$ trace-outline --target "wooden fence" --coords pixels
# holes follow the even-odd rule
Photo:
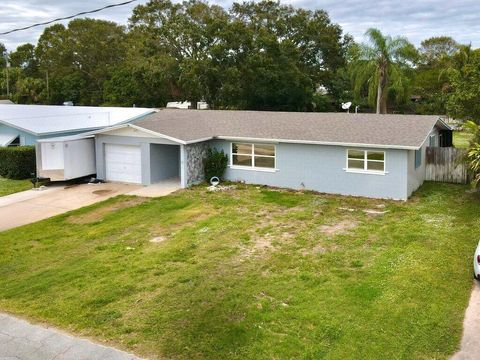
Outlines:
[[[427,147],[426,156],[426,180],[442,182],[457,183],[466,184],[468,181],[468,175],[467,168],[464,159],[467,150],[450,147]]]

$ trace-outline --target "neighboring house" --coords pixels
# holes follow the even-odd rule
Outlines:
[[[192,105],[190,101],[185,101],[183,102],[168,102],[166,106],[167,109],[191,109]],[[200,110],[205,110],[209,109],[209,107],[207,103],[202,101],[198,102],[197,103],[197,109]]]
[[[228,155],[229,164],[224,176],[227,180],[297,189],[305,189],[328,193],[406,200],[425,180],[425,147],[430,146],[451,146],[452,130],[436,116],[387,115],[332,113],[303,113],[236,111],[161,110],[133,124],[124,124],[95,131],[96,172],[98,178],[108,181],[130,182],[146,185],[177,176],[183,188],[204,180],[203,162],[208,146],[223,150]]]
[[[137,120],[156,111],[154,109],[138,108],[104,107],[69,106],[61,106],[0,104],[0,146],[27,145],[34,145],[37,140],[46,138],[73,135],[82,133],[109,126],[121,124]]]

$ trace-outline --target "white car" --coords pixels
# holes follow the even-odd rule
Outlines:
[[[480,240],[475,251],[475,252],[473,264],[474,266],[474,275],[475,279],[480,280]]]

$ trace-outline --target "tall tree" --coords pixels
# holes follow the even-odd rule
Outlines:
[[[346,48],[351,39],[342,35],[342,30],[338,25],[331,23],[327,13],[321,10],[313,11],[296,8],[271,1],[256,2],[249,2],[233,5],[231,12],[233,18],[231,26],[235,30],[230,32],[235,38],[226,42],[229,44],[228,53],[239,79],[233,77],[239,86],[230,85],[231,90],[236,88],[240,91],[236,97],[231,97],[233,102],[237,98],[244,102],[239,106],[255,109],[308,110],[312,108],[313,95],[320,86],[332,94],[338,89],[334,85],[335,73],[345,65]]]
[[[12,67],[18,67],[22,69],[24,75],[30,77],[38,75],[38,62],[35,55],[35,45],[27,43],[22,45],[18,46],[16,50],[11,53],[9,57],[10,61]]]
[[[432,37],[422,41],[419,51],[420,53],[420,62],[424,64],[435,66],[442,62],[443,59],[450,57],[456,53],[459,49],[459,45],[453,38],[446,36],[440,36],[436,37]]]
[[[311,108],[312,95],[321,84],[333,93],[338,87],[334,85],[336,71],[345,65],[346,45],[351,41],[349,37],[343,37],[341,27],[331,23],[326,12],[298,9],[272,1],[250,2],[234,4],[228,12],[218,6],[194,0],[174,4],[167,0],[153,0],[136,8],[130,22],[130,28],[139,45],[140,62],[154,64],[154,57],[172,66],[168,71],[170,75],[162,77],[171,82],[172,95],[176,92],[183,99],[204,99],[215,106],[226,108],[268,109],[281,110],[305,110]]]
[[[448,114],[455,118],[466,120],[471,120],[480,125],[480,49],[473,50],[470,46],[461,46],[457,53],[453,56],[451,65],[446,71],[451,85],[447,106]]]
[[[450,37],[443,36],[439,37],[433,37],[422,41],[419,51],[419,56],[418,63],[415,69],[415,79],[413,88],[414,94],[418,96],[418,101],[416,104],[416,111],[422,114],[446,114],[447,92],[449,85],[449,80],[445,73],[445,69],[451,65],[452,57],[459,47],[458,43]]]
[[[70,22],[67,28],[62,25],[54,25],[46,29],[40,38],[36,49],[36,53],[41,71],[49,73],[51,95],[49,100],[54,103],[70,100],[80,104],[89,105],[98,105],[103,103],[104,84],[112,76],[112,71],[124,61],[125,51],[125,28],[109,21],[89,19],[77,19]]]
[[[7,53],[7,50],[4,44],[0,42],[0,68],[4,68],[5,66],[5,57]]]
[[[130,20],[130,30],[135,39],[139,42],[141,62],[152,63],[152,59],[156,59],[162,63],[171,65],[166,69],[171,74],[162,76],[169,84],[172,98],[177,95],[180,89],[182,99],[189,99],[195,102],[209,96],[208,79],[213,77],[215,73],[209,69],[213,68],[212,57],[213,47],[220,42],[220,38],[228,20],[228,16],[225,10],[219,6],[200,1],[192,0],[174,4],[168,0],[153,0],[145,4],[136,7]],[[152,71],[159,71],[155,67]]]
[[[358,97],[363,87],[367,85],[369,102],[376,105],[376,114],[383,114],[387,113],[387,102],[390,90],[395,93],[397,100],[400,100],[406,97],[409,86],[409,80],[406,73],[410,66],[409,62],[415,60],[417,55],[414,47],[405,37],[398,37],[394,38],[384,35],[377,29],[370,28],[365,35],[369,38],[369,43],[360,45],[354,61],[352,65],[352,74],[354,85],[354,91]]]

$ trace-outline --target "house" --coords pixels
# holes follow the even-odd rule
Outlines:
[[[29,145],[34,145],[37,140],[40,139],[78,134],[109,126],[121,124],[137,120],[155,111],[154,109],[138,108],[104,107],[69,106],[26,105],[6,104],[0,104],[0,146]]]
[[[166,108],[171,109],[191,109],[193,104],[189,101],[185,101],[183,102],[168,102],[166,106]],[[205,110],[209,109],[209,105],[205,102],[201,101],[196,103],[198,104],[196,105],[198,110]]]
[[[123,124],[102,129],[92,132],[95,136],[96,172],[99,179],[148,185],[169,178],[178,177],[181,187],[186,187],[204,180],[203,165],[202,161],[209,147],[221,149],[228,155],[229,164],[224,176],[227,180],[295,189],[305,189],[329,193],[380,198],[407,199],[425,180],[425,147],[430,146],[452,146],[452,130],[436,116],[355,114],[339,113],[296,113],[288,112],[168,110],[164,109],[132,124]]]

